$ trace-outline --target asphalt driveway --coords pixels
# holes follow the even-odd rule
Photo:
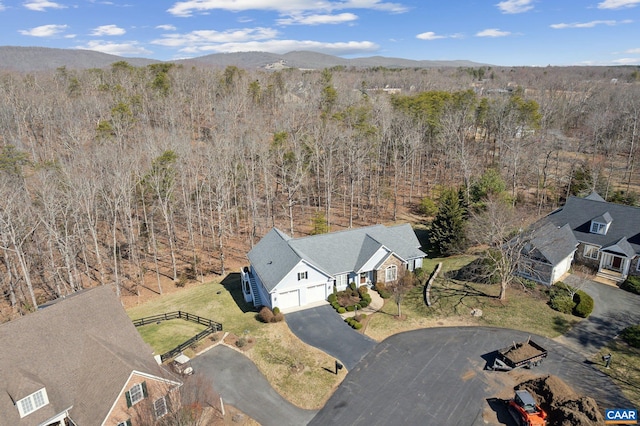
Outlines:
[[[511,392],[513,384],[506,372],[488,371],[485,367],[497,349],[507,346],[510,342],[526,340],[531,334],[507,329],[476,327],[422,329],[395,335],[378,344],[347,376],[335,393],[309,425],[345,424],[352,425],[387,425],[391,424],[424,425],[486,425],[485,418],[498,419],[499,424],[511,424],[501,404],[492,404],[491,399]],[[537,374],[553,374],[561,378],[578,392],[595,398],[601,408],[631,406],[614,383],[576,352],[552,340],[533,335],[532,339],[550,351],[549,355],[542,365],[529,372]]]
[[[328,305],[323,305],[318,307],[290,313],[285,316],[288,326],[295,335],[304,342],[319,349],[341,361],[349,371],[356,367],[359,361],[375,347],[376,341],[356,331],[344,322],[332,307]]]
[[[563,281],[567,284],[584,291],[594,299],[594,310],[590,316],[575,326],[567,333],[556,340],[582,353],[585,357],[589,357],[597,352],[629,325],[640,324],[640,296],[625,291],[615,287],[602,284],[574,275],[570,275]]]
[[[307,424],[317,412],[298,408],[283,398],[274,390],[266,379],[253,363],[244,355],[223,345],[219,345],[192,360],[192,364],[196,372],[212,380],[214,389],[220,394],[224,402],[234,406],[264,426],[277,426],[284,425],[298,426]]]

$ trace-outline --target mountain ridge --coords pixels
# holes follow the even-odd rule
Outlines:
[[[375,56],[350,59],[312,51],[294,51],[283,54],[264,52],[241,52],[219,53],[170,61],[162,61],[140,57],[136,58],[119,56],[90,50],[50,48],[46,47],[0,46],[0,71],[33,72],[54,70],[61,67],[73,69],[105,68],[118,61],[125,61],[134,66],[143,66],[162,62],[220,67],[233,65],[243,68],[274,70],[288,68],[313,69],[322,69],[338,66],[362,68],[384,67],[389,68],[426,68],[449,67],[476,67],[489,65],[466,60],[439,61],[435,60],[415,60],[391,57]]]

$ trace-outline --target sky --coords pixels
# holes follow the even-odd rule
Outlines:
[[[127,57],[143,57],[166,61],[226,52],[255,51],[282,53],[299,50],[308,50],[349,58],[373,56],[396,57],[419,60],[467,60],[500,66],[595,65],[640,65],[640,0],[320,0],[16,0],[0,0],[0,45],[87,49]]]

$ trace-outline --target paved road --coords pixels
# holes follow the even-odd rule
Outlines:
[[[212,380],[214,388],[222,397],[224,402],[234,406],[264,426],[298,426],[307,424],[317,412],[309,410],[303,410],[291,404],[279,395],[249,359],[236,351],[222,345],[219,345],[192,360],[195,371]]]
[[[570,274],[563,282],[574,287],[581,289],[590,295],[594,300],[594,310],[590,316],[575,326],[566,334],[556,339],[557,341],[567,345],[580,352],[586,357],[590,357],[617,335],[625,328],[630,325],[640,324],[640,296],[625,291],[615,287],[602,284]]]
[[[321,350],[341,361],[348,370],[352,370],[364,356],[375,347],[376,341],[356,331],[345,323],[330,305],[324,305],[318,307],[286,314],[286,320],[289,327],[294,334],[304,342]]]
[[[477,327],[423,329],[395,335],[378,344],[349,374],[325,406],[309,425],[345,424],[352,425],[388,425],[392,424],[421,425],[484,425],[483,414],[492,408],[502,424],[511,422],[502,411],[502,405],[492,403],[491,399],[509,390],[513,383],[508,383],[506,373],[485,370],[486,363],[491,363],[496,351],[514,341],[525,340],[531,334],[507,329]],[[537,336],[531,338],[549,350],[549,356],[542,365],[530,372],[556,374],[580,393],[594,397],[601,407],[618,407],[631,406],[611,380],[570,349],[554,341]]]

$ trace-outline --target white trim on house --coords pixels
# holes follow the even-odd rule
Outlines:
[[[590,232],[593,233],[597,234],[606,235],[608,228],[608,224],[594,221],[592,221],[590,229]]]
[[[600,257],[600,247],[598,246],[593,245],[585,243],[584,244],[583,256],[586,258],[594,260],[598,260]],[[593,256],[593,252],[595,252],[595,257]]]

